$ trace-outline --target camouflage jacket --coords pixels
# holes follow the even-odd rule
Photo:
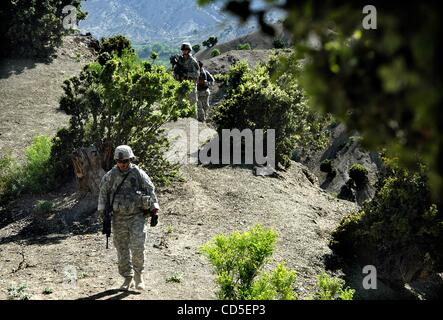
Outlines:
[[[128,176],[121,187],[119,191],[115,196],[112,210],[116,213],[119,213],[123,215],[129,215],[141,212],[143,207],[142,197],[141,194],[149,195],[150,199],[150,205],[151,209],[155,208],[159,208],[157,197],[155,193],[155,188],[150,178],[144,171],[134,164],[130,164],[130,169],[126,172],[121,172],[116,166],[103,176],[101,182],[98,203],[98,211],[103,211],[105,207],[107,195],[109,193],[111,202],[116,190],[128,173]]]
[[[182,56],[179,57],[178,62],[174,69],[174,74],[179,77],[183,76],[185,80],[186,79],[191,79],[195,81],[197,81],[199,77],[200,73],[200,68],[198,63],[196,59],[191,55],[190,54],[188,59],[186,59]],[[178,80],[182,80],[184,79],[180,79]]]

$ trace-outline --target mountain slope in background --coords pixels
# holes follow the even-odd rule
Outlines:
[[[82,5],[89,15],[85,21],[80,22],[81,31],[90,32],[96,37],[107,37],[117,34],[122,34],[128,37],[135,43],[141,43],[157,41],[162,41],[176,44],[184,40],[199,42],[206,40],[209,36],[214,35],[218,37],[220,42],[228,41],[249,33],[257,29],[257,25],[253,21],[240,27],[237,18],[222,12],[222,3],[213,4],[206,7],[199,7],[194,0],[147,0],[143,1],[133,0],[86,0]],[[268,18],[268,22],[275,22],[282,17],[282,13],[272,12]],[[263,5],[263,1],[255,1],[256,6]]]

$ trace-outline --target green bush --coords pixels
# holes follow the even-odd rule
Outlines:
[[[356,259],[362,263],[370,262],[378,267],[379,274],[401,285],[410,280],[416,272],[423,270],[432,265],[431,271],[441,272],[443,268],[443,217],[431,200],[431,196],[426,175],[426,168],[422,166],[417,172],[411,172],[399,166],[397,159],[385,159],[386,173],[379,183],[377,192],[372,200],[364,204],[361,211],[345,217],[333,233],[330,247],[337,254],[348,260]],[[434,263],[429,263],[428,255]],[[388,256],[390,263],[385,263]]]
[[[307,148],[312,149],[319,148],[325,145],[327,138],[322,129],[325,125],[326,117],[320,117],[311,111],[304,93],[297,80],[284,73],[275,76],[274,70],[280,67],[278,57],[274,57],[267,65],[261,65],[252,71],[245,62],[236,63],[229,72],[223,82],[226,88],[225,100],[214,110],[213,119],[218,131],[225,129],[237,129],[241,130],[248,129],[264,129],[262,130],[274,129],[276,134],[276,163],[288,168],[294,150]]]
[[[51,212],[54,208],[54,203],[50,201],[41,200],[39,201],[38,201],[36,205],[36,209],[37,213],[42,214],[47,214]]]
[[[248,43],[244,43],[246,44],[239,44],[237,48],[239,50],[251,50],[251,45]]]
[[[52,142],[50,138],[45,136],[37,136],[34,140],[31,146],[26,149],[26,160],[23,164],[10,155],[6,155],[0,158],[0,165],[3,169],[0,173],[0,204],[4,204],[12,200],[23,193],[40,193],[49,191],[55,188],[56,176],[54,169],[54,165],[51,159]]]
[[[334,277],[329,276],[326,272],[318,276],[318,280],[317,285],[317,290],[314,296],[314,300],[353,300],[354,295],[356,290],[348,288],[344,288],[345,284],[344,280]]]
[[[139,159],[141,167],[147,170],[155,183],[166,184],[176,177],[179,167],[168,162],[163,156],[169,145],[162,126],[166,123],[188,115],[192,112],[188,98],[191,86],[190,82],[177,82],[164,66],[154,65],[146,61],[139,61],[129,42],[119,36],[114,39],[103,40],[103,54],[114,54],[101,62],[97,61],[86,66],[79,76],[65,81],[63,88],[65,93],[60,101],[60,108],[71,116],[69,128],[60,130],[54,141],[53,162],[57,164],[57,175],[64,176],[73,172],[69,159],[72,152],[77,148],[93,144],[98,146],[108,143],[114,148],[122,144],[130,145]]]
[[[355,183],[357,187],[363,186],[368,180],[368,171],[363,165],[359,164],[353,164],[349,170],[349,176]]]
[[[328,173],[328,174],[333,172],[332,164],[332,160],[328,159],[321,163],[320,168],[321,172]]]
[[[220,55],[221,53],[219,49],[214,49],[213,51],[212,49],[211,56],[212,57],[216,57]]]
[[[51,155],[52,143],[51,138],[44,136],[37,136],[34,140],[31,146],[26,149],[26,164],[24,170],[25,190],[34,193],[38,193],[52,188],[54,183],[55,177],[51,160]]]
[[[81,0],[54,0],[26,1],[4,0],[0,12],[0,44],[0,56],[13,57],[20,56],[46,58],[53,53],[55,47],[59,46],[62,41],[62,36],[69,31],[64,30],[62,20],[66,16],[62,12],[63,7],[67,5],[72,5],[77,8],[77,20],[79,21],[85,18],[86,14],[81,11]]]
[[[26,283],[23,283],[18,286],[14,285],[13,285],[7,289],[8,297],[9,300],[30,300],[32,296],[27,290],[28,287]]]
[[[209,37],[206,41],[203,41],[202,45],[208,48],[211,48],[215,46],[218,42],[218,38],[213,36]]]
[[[275,39],[274,38],[273,45],[275,49],[280,49],[287,48],[289,46],[286,40],[282,37],[279,37]]]
[[[193,46],[192,49],[194,52],[194,53],[198,53],[200,51],[201,47],[199,44],[197,44]]]
[[[295,272],[286,270],[284,266],[280,265],[271,273],[260,273],[263,267],[273,253],[277,235],[272,229],[266,229],[259,225],[244,233],[235,232],[229,236],[219,235],[215,237],[212,241],[204,245],[201,250],[214,266],[217,277],[217,282],[220,288],[217,295],[219,299],[226,300],[247,300],[270,299],[295,299],[295,295],[292,288],[296,278]]]

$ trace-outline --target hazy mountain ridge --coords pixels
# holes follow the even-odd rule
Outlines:
[[[253,22],[240,26],[237,18],[224,13],[221,8],[222,4],[217,3],[204,7],[199,7],[194,0],[147,0],[143,1],[131,0],[86,0],[82,6],[89,14],[85,21],[80,22],[80,27],[82,31],[91,33],[98,38],[121,34],[128,36],[133,42],[140,43],[156,41],[163,41],[173,43],[178,43],[186,39],[195,42],[200,42],[211,35],[218,36],[220,41],[228,41],[257,30],[257,25]],[[270,21],[276,21],[280,15],[276,13],[270,17]]]

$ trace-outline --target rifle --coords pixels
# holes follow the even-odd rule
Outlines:
[[[112,208],[110,204],[110,197],[109,192],[107,195],[104,213],[103,224],[103,229],[102,233],[107,235],[106,236],[106,249],[109,249],[109,240],[111,233],[111,227],[112,221],[111,223]]]
[[[170,58],[170,62],[172,66],[172,69],[176,78],[176,79],[180,81],[184,79],[185,73],[185,71],[182,66],[179,62],[180,58],[180,55],[172,55]]]
[[[112,218],[113,206],[116,194],[118,193],[121,187],[125,181],[129,174],[128,172],[124,178],[117,188],[112,198],[112,202],[110,204],[110,195],[108,192],[107,194],[104,213],[103,224],[103,228],[102,233],[106,235],[106,249],[109,249],[109,239],[111,234],[112,224]]]

